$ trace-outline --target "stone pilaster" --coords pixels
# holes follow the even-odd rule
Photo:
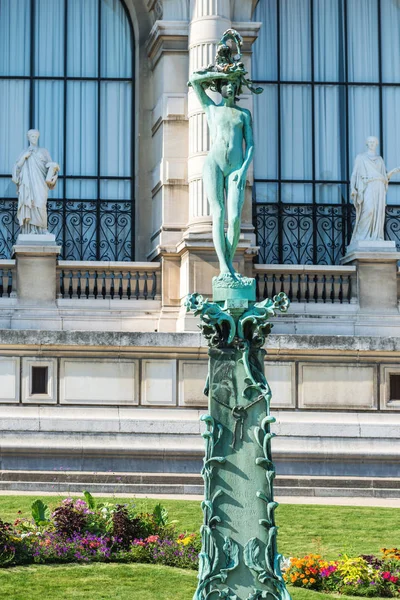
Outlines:
[[[166,20],[165,18],[154,22],[147,44],[147,48],[153,83],[153,105],[151,116],[152,154],[150,158],[151,166],[150,174],[151,182],[152,222],[151,251],[147,258],[158,259],[166,252],[173,252],[181,238],[186,227],[188,219],[187,164],[188,131],[187,118],[188,31],[188,20]]]

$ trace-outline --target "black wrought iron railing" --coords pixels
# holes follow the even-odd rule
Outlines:
[[[254,224],[256,232],[257,244],[259,248],[258,262],[264,264],[295,264],[332,265],[339,264],[340,259],[344,256],[347,246],[350,242],[355,216],[355,208],[349,204],[295,204],[273,203],[254,203]],[[386,210],[385,238],[396,242],[397,246],[400,250],[400,205],[388,205]]]
[[[89,261],[101,260],[106,261],[132,261],[133,255],[132,233],[134,226],[134,204],[130,201],[104,200],[49,200],[48,205],[48,228],[50,232],[55,234],[57,243],[61,245],[61,258],[66,260]],[[17,210],[17,199],[7,199],[0,199],[0,259],[8,259],[11,255],[12,247],[16,240],[19,230],[16,214]]]

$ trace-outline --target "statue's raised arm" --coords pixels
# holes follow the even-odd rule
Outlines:
[[[211,88],[216,88],[216,81],[223,82],[225,79],[226,83],[230,78],[228,74],[224,73],[213,73],[206,70],[195,72],[191,75],[188,85],[193,88],[200,102],[203,109],[206,110],[210,106],[215,106],[215,103],[206,92],[206,89]]]

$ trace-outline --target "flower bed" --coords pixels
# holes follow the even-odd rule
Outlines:
[[[98,562],[140,562],[155,563],[184,568],[197,568],[200,540],[197,534],[177,534],[174,524],[169,522],[167,512],[159,503],[152,513],[138,513],[133,504],[123,505],[108,503],[99,503],[86,491],[85,500],[66,498],[51,514],[48,507],[39,499],[32,504],[32,519],[17,518],[13,524],[0,522],[0,566],[10,566],[22,564],[37,563]]]
[[[136,562],[158,564],[197,570],[200,541],[198,533],[178,533],[174,522],[170,522],[166,510],[158,503],[152,512],[139,512],[132,503],[122,505],[105,502],[99,503],[86,491],[83,499],[65,499],[52,511],[39,499],[32,504],[32,519],[26,519],[19,517],[11,524],[0,521],[0,567],[36,563]],[[400,598],[400,549],[383,549],[380,556],[368,556],[350,557],[344,554],[334,561],[326,561],[319,555],[311,554],[304,557],[283,559],[281,564],[287,584],[309,590],[355,596],[390,598]]]
[[[368,555],[353,558],[343,554],[337,561],[326,561],[319,555],[311,554],[302,558],[295,558],[287,559],[284,565],[284,577],[287,583],[297,587],[324,592],[334,592],[351,596],[391,598],[400,598],[400,550],[383,548],[379,557]]]

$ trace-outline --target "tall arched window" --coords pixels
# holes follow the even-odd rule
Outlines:
[[[48,206],[49,230],[54,233],[62,247],[62,257],[71,260],[133,260],[134,244],[133,155],[133,39],[131,23],[122,0],[0,0],[0,257],[7,257],[17,234],[15,185],[10,181],[11,168],[20,151],[27,146],[26,133],[29,128],[38,128],[41,134],[39,142],[61,166],[60,177],[56,189],[50,193]]]
[[[355,156],[365,150],[365,138],[372,134],[380,138],[380,151],[389,170],[400,163],[400,0],[259,0],[254,19],[264,23],[254,49],[253,76],[264,88],[264,93],[255,99],[256,144],[255,163],[255,219],[261,261],[271,263],[329,264],[338,262],[350,238],[354,211],[349,199],[349,180]],[[389,186],[386,236],[400,243],[400,178],[396,175]]]

